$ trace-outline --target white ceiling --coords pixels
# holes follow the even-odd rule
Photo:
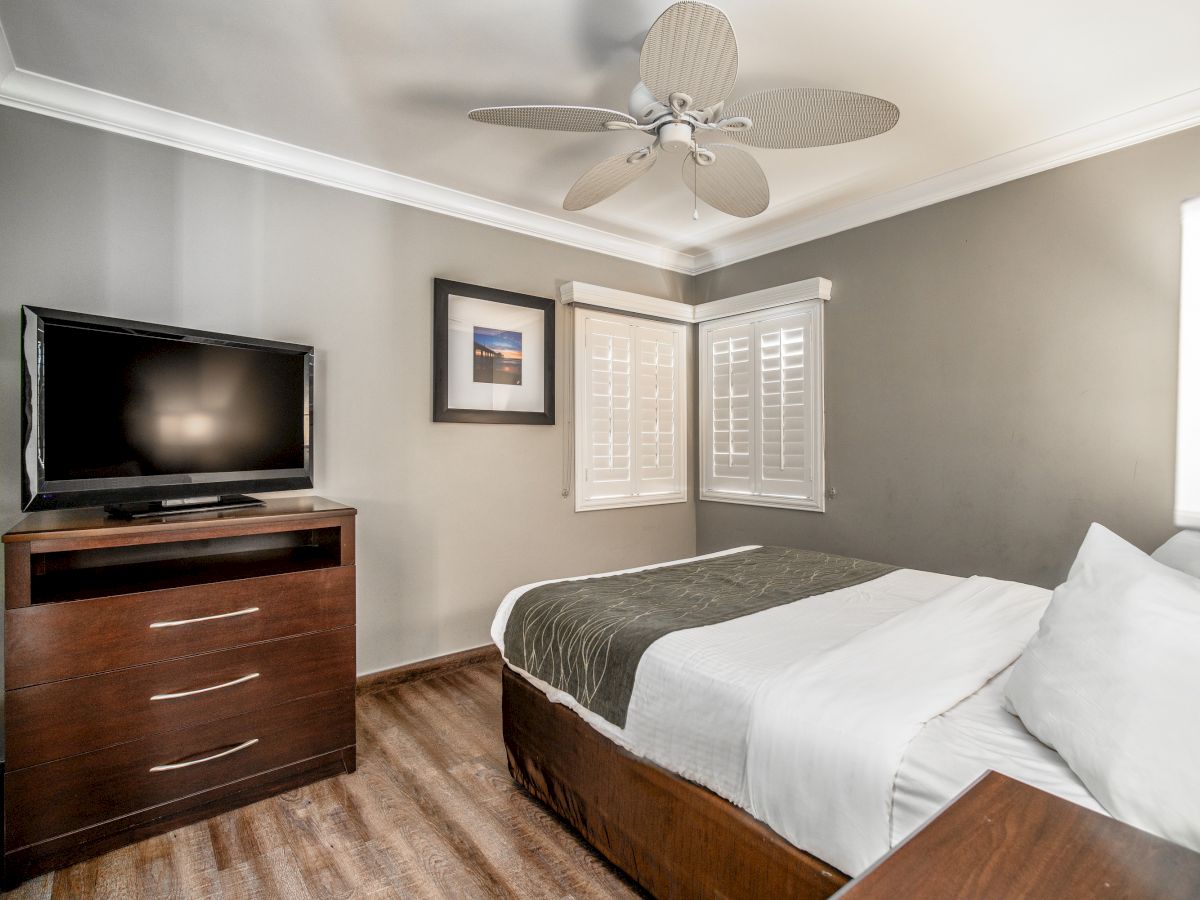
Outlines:
[[[646,142],[631,133],[559,134],[476,124],[464,115],[473,106],[513,103],[567,103],[625,109],[645,31],[669,0],[428,0],[419,3],[388,0],[0,0],[0,20],[18,68],[564,220],[581,236],[596,232],[692,254],[739,256],[895,211],[1200,121],[1200,9],[1194,0],[1014,0],[1003,3],[873,0],[725,0],[722,4],[738,35],[741,69],[735,96],[773,86],[823,86],[872,93],[897,103],[902,117],[893,132],[856,144],[797,151],[754,150],[771,183],[772,205],[762,216],[742,221],[706,208],[695,223],[676,159],[665,158],[637,184],[581,214],[562,211],[561,199],[582,170],[608,155]]]

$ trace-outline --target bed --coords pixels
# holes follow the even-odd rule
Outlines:
[[[1031,736],[1001,704],[1005,680],[1049,601],[1050,591],[1016,583],[942,575],[805,552],[750,546],[652,566],[522,586],[503,598],[491,632],[504,657],[504,736],[513,778],[577,829],[590,843],[656,896],[828,896],[930,818],[987,769],[998,771],[1100,812],[1104,811],[1059,756]],[[645,631],[639,602],[677,595],[684,613]],[[780,602],[753,601],[736,613],[721,615],[733,589],[758,597],[784,596]]]

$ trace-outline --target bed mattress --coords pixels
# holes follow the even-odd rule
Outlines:
[[[573,709],[594,729],[632,752],[711,790],[743,808],[751,808],[746,775],[748,731],[755,697],[762,685],[798,660],[820,654],[964,582],[963,578],[902,568],[868,582],[717,624],[674,632],[657,640],[644,654],[639,665],[624,727],[618,727],[580,705],[572,696],[516,669],[551,700]],[[895,779],[890,841],[897,844],[989,768],[999,771],[1094,810],[1104,812],[1058,755],[1035,739],[1001,706],[1006,669],[968,698],[926,723],[907,748]],[[503,654],[505,627],[514,603],[535,584],[510,591],[500,606],[492,627],[492,637]],[[703,559],[752,549],[743,547],[691,559]],[[641,571],[681,562],[676,561],[624,571]]]

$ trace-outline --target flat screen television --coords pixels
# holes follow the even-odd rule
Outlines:
[[[312,487],[313,347],[27,306],[22,308],[22,505],[25,510],[104,505],[117,515],[161,514],[204,507],[256,504],[242,493]]]

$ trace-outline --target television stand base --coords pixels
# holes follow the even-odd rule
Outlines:
[[[244,494],[231,494],[219,496],[211,496],[173,500],[138,502],[105,505],[104,510],[112,518],[129,520],[191,514],[205,512],[217,512],[229,509],[263,506],[265,502]]]

